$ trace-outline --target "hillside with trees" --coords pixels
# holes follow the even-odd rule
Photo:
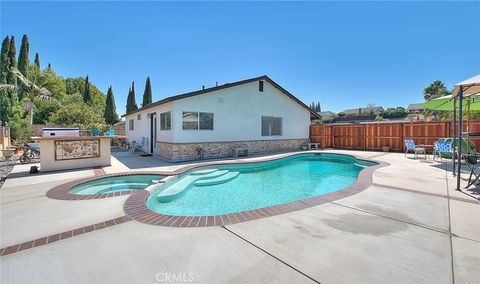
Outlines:
[[[12,139],[17,143],[28,141],[31,134],[31,124],[45,124],[50,123],[75,126],[85,129],[99,128],[104,129],[120,120],[116,112],[113,90],[110,85],[107,96],[93,84],[88,76],[84,77],[66,78],[56,74],[49,62],[46,68],[42,69],[39,53],[35,53],[34,62],[30,63],[30,45],[27,34],[22,39],[17,61],[15,38],[6,36],[2,43],[0,58],[0,118],[1,124],[10,126]]]

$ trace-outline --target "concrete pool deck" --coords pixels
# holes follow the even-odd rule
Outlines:
[[[222,227],[188,228],[174,228],[148,225],[132,220],[0,257],[1,283],[118,282],[138,283],[169,282],[192,280],[196,283],[256,282],[271,283],[419,283],[480,283],[480,217],[479,190],[474,188],[464,193],[453,190],[455,182],[450,172],[445,171],[445,165],[431,161],[409,159],[399,153],[327,150],[321,152],[345,153],[390,163],[390,166],[378,169],[373,173],[373,184],[363,191],[352,196],[294,212]],[[27,175],[29,166],[16,165],[0,191],[1,248],[125,216],[122,207],[127,196],[82,201],[56,200],[45,197],[45,192],[62,183],[95,175],[93,169],[34,175]],[[160,170],[173,171],[190,163],[172,164],[149,157],[139,157],[128,152],[113,153],[112,166],[103,169],[107,173]],[[241,160],[258,160],[266,157],[252,157]]]

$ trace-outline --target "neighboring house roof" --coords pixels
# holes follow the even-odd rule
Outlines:
[[[191,92],[165,98],[156,102],[150,104],[144,107],[138,109],[126,114],[122,115],[122,117],[132,114],[154,107],[170,102],[207,93],[216,91],[245,84],[261,80],[267,81],[268,82],[297,103],[310,112],[311,116],[320,119],[321,117],[320,115],[311,109],[300,100],[293,95],[271,79],[268,76],[264,75],[262,76],[253,78],[235,82],[213,87]]]
[[[344,110],[343,113],[348,114],[358,114],[359,110],[360,109],[362,113],[369,113],[372,109],[374,113],[378,113],[383,111],[384,110],[383,107],[363,107],[363,108],[359,108],[349,109]]]
[[[408,111],[415,110],[421,110],[425,109],[424,104],[425,103],[417,103],[413,104],[409,104],[408,108],[407,109]]]
[[[374,121],[376,117],[376,115],[364,115],[360,116],[351,116],[335,117],[333,120],[334,123],[352,123],[369,122]]]

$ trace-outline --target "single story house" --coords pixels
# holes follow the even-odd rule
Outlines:
[[[407,111],[410,113],[416,114],[420,114],[424,113],[426,109],[425,110],[424,103],[416,103],[414,104],[409,104]]]
[[[319,115],[298,99],[267,76],[253,78],[165,98],[124,115],[126,135],[129,142],[135,142],[140,144],[145,152],[155,154],[164,158],[175,161],[230,156],[233,148],[248,148],[251,153],[294,149],[298,149],[309,140],[309,127],[311,119],[322,119]]]
[[[341,112],[345,114],[345,116],[352,116],[371,115],[376,115],[381,113],[385,110],[381,107],[371,106],[372,107],[357,108],[351,109],[347,109]]]

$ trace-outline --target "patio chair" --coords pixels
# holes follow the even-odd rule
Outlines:
[[[131,150],[132,152],[139,151],[143,151],[143,147],[145,146],[145,137],[141,137],[140,140],[140,142],[133,141],[131,144]]]
[[[480,158],[478,153],[473,153],[475,154],[463,154],[462,157],[470,171],[470,173],[467,186],[465,188],[469,187],[477,182],[477,184],[480,184],[480,174],[477,169],[479,168],[478,162],[479,158]],[[472,180],[473,176],[475,178]]]
[[[447,141],[443,140],[439,140],[434,142],[433,157],[434,161],[438,158],[439,161],[442,161],[442,158],[450,158],[453,154],[452,144]]]
[[[425,159],[427,158],[427,154],[426,153],[425,148],[417,146],[415,144],[413,140],[414,139],[408,138],[404,140],[406,149],[405,155],[406,157],[408,153],[411,152],[414,154],[414,159],[418,158],[418,155],[421,154],[425,155]]]

